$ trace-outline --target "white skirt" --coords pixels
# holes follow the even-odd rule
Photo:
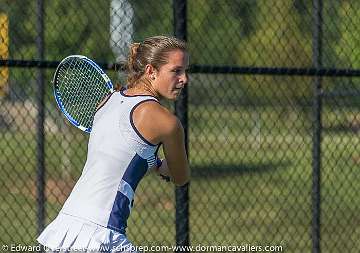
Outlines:
[[[137,253],[136,249],[126,237],[126,235],[120,233],[105,227],[83,219],[66,214],[60,213],[53,222],[49,224],[37,239],[37,241],[45,247],[47,251],[68,252],[111,252]]]

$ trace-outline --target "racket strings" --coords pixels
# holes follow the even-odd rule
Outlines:
[[[58,89],[61,95],[62,101],[67,112],[78,124],[87,128],[91,127],[93,119],[97,106],[109,92],[107,88],[104,80],[100,73],[89,63],[80,59],[74,58],[65,63],[59,70],[58,79]]]

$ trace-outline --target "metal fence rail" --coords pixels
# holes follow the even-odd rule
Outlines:
[[[114,80],[123,84],[125,79],[121,63],[125,58],[128,43],[153,35],[171,34],[188,41],[191,58],[190,84],[176,105],[168,104],[184,125],[192,174],[191,185],[174,190],[172,185],[160,182],[155,176],[146,177],[138,188],[134,208],[129,223],[128,236],[136,245],[170,245],[215,246],[228,245],[281,246],[285,252],[357,252],[360,248],[359,240],[360,232],[356,227],[360,204],[360,199],[356,194],[360,189],[358,169],[360,165],[359,139],[360,123],[360,49],[359,16],[360,4],[357,0],[337,1],[229,1],[154,1],[150,3],[136,0],[83,1],[31,1],[15,2],[0,0],[0,203],[0,245],[34,245],[36,236],[57,214],[80,174],[86,157],[87,136],[67,124],[57,108],[52,96],[51,78],[55,67],[62,58],[70,54],[84,54],[96,60]]]

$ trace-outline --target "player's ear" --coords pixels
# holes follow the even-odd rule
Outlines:
[[[154,66],[150,64],[147,64],[145,67],[145,73],[146,77],[150,79],[151,80],[155,79],[156,75],[156,70]]]

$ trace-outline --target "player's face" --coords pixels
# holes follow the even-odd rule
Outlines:
[[[188,80],[186,71],[188,67],[189,63],[189,58],[187,53],[181,50],[175,50],[168,53],[168,63],[160,67],[160,69],[156,72],[156,76],[154,81],[154,85],[157,91],[160,96],[167,99],[174,100],[180,95],[181,91],[187,83]]]

